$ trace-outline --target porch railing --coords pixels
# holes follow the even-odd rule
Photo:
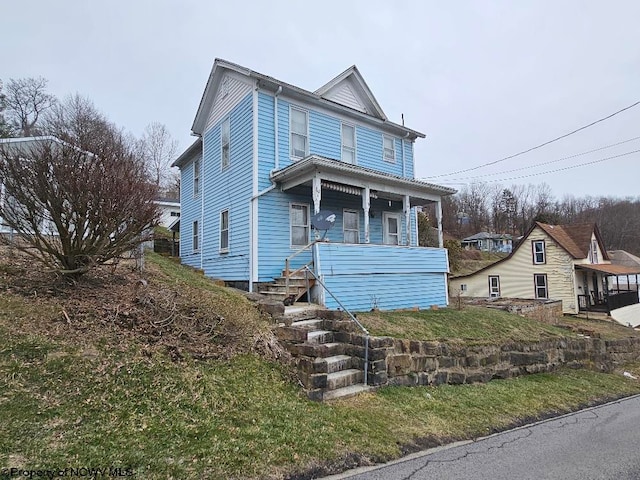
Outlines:
[[[609,294],[607,300],[609,313],[612,310],[639,303],[638,292],[636,291],[629,291],[613,294]]]
[[[343,310],[364,334],[365,336],[364,369],[364,385],[368,385],[368,363],[369,337],[370,335],[368,331],[357,319],[328,288],[320,278],[306,265],[304,268],[324,289],[338,304]]]
[[[308,250],[310,251],[314,244],[318,242],[315,239],[314,241],[295,252],[291,255],[285,259],[285,275],[286,295],[289,296],[290,294],[290,278],[295,275],[305,270],[305,280],[307,292],[307,296],[309,296],[309,286],[308,277],[306,273],[305,269],[309,270],[308,267],[313,264],[313,259],[295,270],[291,271],[291,260],[293,259],[302,253]]]

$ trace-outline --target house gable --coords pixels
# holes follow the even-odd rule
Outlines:
[[[373,116],[385,121],[387,118],[378,102],[369,88],[355,65],[350,67],[332,80],[313,93],[323,98]]]

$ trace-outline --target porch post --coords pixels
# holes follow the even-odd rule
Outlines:
[[[438,243],[440,249],[444,247],[443,239],[442,222],[442,201],[440,198],[436,203],[436,217],[437,221],[438,239]]]
[[[312,194],[314,206],[314,214],[318,214],[320,210],[321,196],[321,180],[319,176],[315,175],[312,181]]]
[[[411,245],[411,224],[410,219],[411,221],[410,208],[410,199],[408,195],[403,196],[403,207],[405,218],[406,241],[406,245],[409,246]]]
[[[366,187],[362,189],[362,206],[364,213],[364,243],[366,244],[370,243],[370,226],[369,222],[370,202],[370,187]]]

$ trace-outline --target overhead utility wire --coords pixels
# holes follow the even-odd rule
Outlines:
[[[473,167],[449,173],[441,174],[429,177],[430,178],[437,178],[445,176],[449,176],[476,170],[481,168],[499,163],[516,157],[540,148],[574,134],[613,117],[640,104],[640,100],[630,105],[609,115],[577,129],[548,141],[512,155],[490,162]]]
[[[504,181],[521,179],[530,177],[543,175],[572,169],[595,164],[614,159],[622,157],[636,153],[640,153],[640,149],[600,159],[592,161],[574,165],[552,170],[534,173],[526,175],[519,176],[501,179],[490,180],[489,182],[500,182]]]
[[[518,171],[527,170],[533,168],[560,162],[599,151],[611,148],[640,139],[640,135],[639,136],[629,139],[605,146],[595,149],[579,153],[569,156],[536,164],[535,166],[527,166],[498,172],[483,174],[479,174],[474,176],[454,178],[445,180],[444,182],[448,183],[460,180],[472,180],[479,179],[483,177],[501,175]]]

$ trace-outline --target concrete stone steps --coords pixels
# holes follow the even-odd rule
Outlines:
[[[331,400],[342,398],[347,398],[355,396],[362,393],[368,392],[374,390],[374,387],[370,386],[366,386],[363,384],[358,384],[324,392],[322,395],[322,400],[326,401]]]

